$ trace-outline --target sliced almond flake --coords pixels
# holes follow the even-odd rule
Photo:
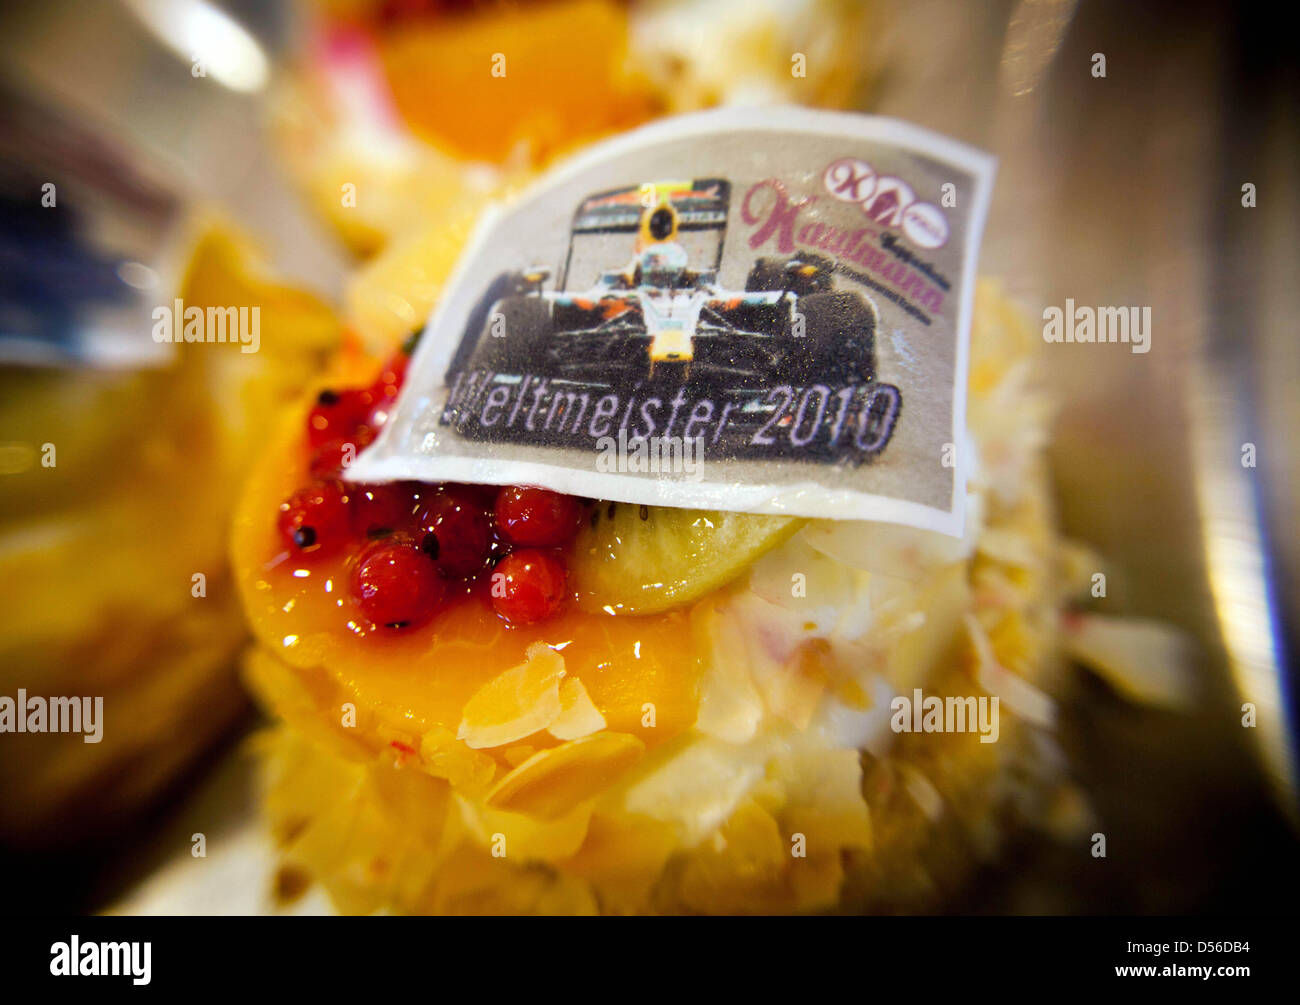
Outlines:
[[[800,832],[806,836],[808,856],[819,855],[846,847],[870,848],[872,841],[870,814],[862,793],[862,771],[858,750],[825,750],[816,745],[809,744],[768,766],[786,785],[788,802],[782,814],[782,823],[788,833]]]
[[[797,538],[840,565],[910,581],[922,581],[938,567],[965,561],[974,552],[976,531],[980,525],[980,503],[976,495],[967,496],[967,532],[963,538],[955,538],[939,533],[899,525],[866,521],[822,520],[809,523]]]
[[[561,713],[560,682],[565,675],[564,658],[543,642],[529,645],[524,663],[498,675],[478,690],[466,704],[457,735],[467,746],[475,749],[497,747],[516,742],[550,726]]]
[[[591,813],[591,807],[579,804],[571,811],[546,820],[535,814],[522,813],[474,802],[456,794],[452,797],[460,811],[457,815],[463,826],[463,833],[481,848],[498,854],[499,858],[487,860],[496,867],[493,872],[500,874],[501,857],[507,862],[522,863],[532,860],[553,861],[574,855],[582,845]]]
[[[489,806],[548,820],[561,816],[608,788],[643,755],[645,747],[639,738],[626,733],[599,732],[539,752],[501,779],[489,794],[486,801]]]
[[[1023,678],[1004,667],[998,662],[985,629],[973,615],[966,614],[964,620],[977,657],[977,679],[979,686],[991,696],[995,696],[1012,712],[1031,723],[1044,728],[1054,728],[1056,717],[1056,706],[1052,698]]]
[[[575,740],[606,728],[606,720],[596,707],[579,678],[569,677],[561,683],[559,693],[562,712],[548,728],[548,732],[560,740]]]
[[[906,790],[913,801],[932,824],[939,821],[944,812],[944,799],[926,775],[911,765],[899,761],[897,765]]]
[[[690,847],[704,839],[729,817],[741,800],[763,779],[766,747],[761,741],[738,747],[703,735],[677,747],[671,755],[658,761],[655,770],[637,781],[625,794],[624,807],[630,813],[641,814],[675,825],[682,843]]]
[[[703,679],[696,726],[701,733],[732,743],[745,743],[754,737],[763,714],[763,703],[750,672],[748,659],[737,659],[735,654],[748,652],[747,640],[738,620],[713,604],[700,606],[693,616],[695,631],[709,647],[709,668]]]
[[[812,639],[801,645],[789,661],[774,675],[766,681],[765,697],[770,710],[801,730],[808,726],[825,690],[829,673],[830,647],[824,640]]]
[[[1038,556],[1030,539],[1019,532],[1003,528],[985,528],[978,538],[977,548],[980,553],[995,560],[1017,568],[1030,569],[1038,565]]]
[[[931,677],[947,654],[954,639],[960,638],[962,616],[970,607],[970,589],[965,567],[959,564],[941,568],[912,599],[916,609],[895,624],[890,635],[888,662],[884,670],[899,694],[921,685]]]
[[[1128,699],[1160,706],[1184,707],[1191,701],[1194,691],[1192,671],[1194,648],[1189,638],[1171,626],[1152,620],[1088,614],[1066,619],[1063,636],[1066,651],[1070,656],[1095,670]]]
[[[750,596],[742,599],[751,616],[764,608],[763,616],[766,621],[783,620],[800,626],[803,634],[829,635],[849,613],[859,613],[854,608],[865,607],[865,620],[869,621],[869,605],[865,601],[867,575],[815,549],[797,535],[758,560],[751,568],[749,576]],[[791,589],[794,582],[801,583],[801,589]]]

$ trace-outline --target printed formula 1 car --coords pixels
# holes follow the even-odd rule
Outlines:
[[[545,289],[552,272],[542,267],[498,274],[469,316],[461,344],[445,376],[452,393],[442,419],[466,437],[578,446],[597,434],[582,422],[584,402],[641,402],[649,410],[658,402],[709,401],[700,412],[727,416],[709,434],[711,456],[795,456],[861,463],[877,456],[889,441],[903,402],[899,389],[876,381],[874,304],[854,289],[834,289],[834,263],[817,255],[754,261],[742,291],[727,290],[720,282],[731,183],[721,179],[646,184],[593,195],[580,204],[572,224],[568,251],[553,290]],[[528,423],[514,423],[523,408],[511,406],[509,422],[498,422],[492,401],[513,400],[529,391]],[[657,435],[654,417],[642,412],[641,435]],[[548,394],[544,420],[531,421]],[[560,397],[574,407],[571,415],[553,403]]]
[[[585,199],[574,216],[568,254],[554,291],[543,288],[551,273],[543,268],[499,276],[470,318],[467,334],[479,333],[469,366],[505,373],[537,373],[577,382],[621,387],[643,380],[701,383],[720,390],[759,389],[781,384],[870,382],[874,376],[875,311],[858,292],[832,290],[832,264],[814,255],[788,261],[761,259],[751,269],[744,292],[724,289],[717,280],[727,224],[730,184],[718,178],[688,182],[661,182],[606,192]],[[626,235],[636,235],[630,258],[621,268],[601,267],[627,246]]]

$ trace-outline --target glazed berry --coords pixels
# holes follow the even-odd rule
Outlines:
[[[350,537],[349,499],[345,490],[339,483],[328,482],[314,485],[299,491],[280,505],[278,527],[283,542],[296,552],[311,554],[324,553],[335,549]]]
[[[376,386],[381,385],[393,385],[400,389],[404,382],[411,356],[404,350],[398,352],[386,362],[376,382]]]
[[[437,561],[446,574],[453,576],[468,576],[482,569],[490,551],[491,537],[490,520],[479,495],[467,487],[455,485],[444,485],[426,502],[419,515],[419,528],[423,534],[422,545]]]
[[[331,440],[317,447],[312,456],[309,466],[309,470],[313,478],[321,480],[337,479],[374,438],[374,432],[367,426],[360,426],[347,439],[341,438]]]
[[[366,388],[340,391],[330,390],[321,391],[308,417],[308,438],[311,448],[317,448],[333,440],[346,440],[353,436],[359,427],[364,424],[374,405],[373,397]]]
[[[542,620],[556,612],[564,601],[567,574],[563,561],[553,553],[534,549],[521,549],[510,554],[497,563],[491,575],[491,595],[493,607],[500,616],[514,624],[528,624]]]
[[[415,516],[420,507],[420,497],[419,486],[411,483],[393,483],[374,485],[355,485],[350,488],[353,514],[353,527],[358,535],[371,538],[414,531],[416,527]]]
[[[492,513],[499,490],[497,486],[468,483],[445,483],[445,487],[463,493],[469,498],[475,501],[480,508],[489,515]]]
[[[391,629],[411,627],[427,621],[441,605],[446,593],[446,582],[439,574],[435,562],[413,541],[397,538],[376,542],[361,553],[352,572],[351,583],[353,601],[361,613],[372,622]]]
[[[575,497],[539,488],[513,486],[502,488],[497,495],[494,513],[497,526],[508,540],[516,544],[530,546],[557,546],[568,542],[577,531],[582,512],[579,500]]]
[[[372,403],[366,419],[366,424],[376,429],[381,429],[391,416],[396,406],[397,399],[400,392],[400,384],[385,382],[381,380],[368,389],[367,393]]]

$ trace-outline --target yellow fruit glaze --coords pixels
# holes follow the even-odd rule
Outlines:
[[[567,680],[578,678],[611,731],[636,735],[650,748],[666,742],[695,723],[700,665],[692,640],[687,610],[642,617],[582,613],[572,602],[557,615],[535,626],[512,626],[502,621],[491,608],[485,580],[461,588],[429,624],[401,633],[372,628],[354,615],[349,592],[349,550],[312,559],[292,558],[282,545],[275,526],[279,503],[308,480],[303,411],[297,411],[254,470],[235,519],[233,557],[243,602],[257,639],[302,676],[313,690],[356,705],[358,731],[385,743],[395,735],[424,735],[442,728],[456,734],[468,700],[497,675],[524,662],[528,645],[541,641],[562,653]],[[561,741],[544,730],[526,740],[534,748],[554,747]],[[344,712],[330,708],[337,724]]]

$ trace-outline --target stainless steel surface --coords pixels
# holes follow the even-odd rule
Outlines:
[[[1295,823],[1297,585],[1300,484],[1296,479],[1300,345],[1292,332],[1300,312],[1297,122],[1297,63],[1265,26],[1225,6],[1028,1],[967,6],[934,2],[890,4],[882,81],[873,110],[918,121],[994,151],[1001,165],[981,259],[982,272],[999,275],[1031,314],[1063,303],[1150,306],[1153,319],[1152,350],[1139,356],[1122,345],[1047,345],[1042,356],[1049,381],[1064,400],[1050,453],[1065,531],[1095,545],[1113,566],[1109,605],[1179,623],[1201,643],[1200,694],[1193,716],[1179,720],[1112,707],[1103,695],[1076,725],[1075,761],[1090,778],[1104,822],[1145,848],[1129,889],[1147,888],[1130,907],[1169,910],[1210,897],[1204,877],[1280,836],[1260,795],[1266,783],[1280,812]],[[1244,702],[1257,708],[1258,727],[1242,727]],[[1254,209],[1242,205],[1246,182],[1260,194]],[[1105,78],[1092,74],[1097,53],[1105,56]],[[1256,467],[1242,465],[1247,445],[1255,447]]]

